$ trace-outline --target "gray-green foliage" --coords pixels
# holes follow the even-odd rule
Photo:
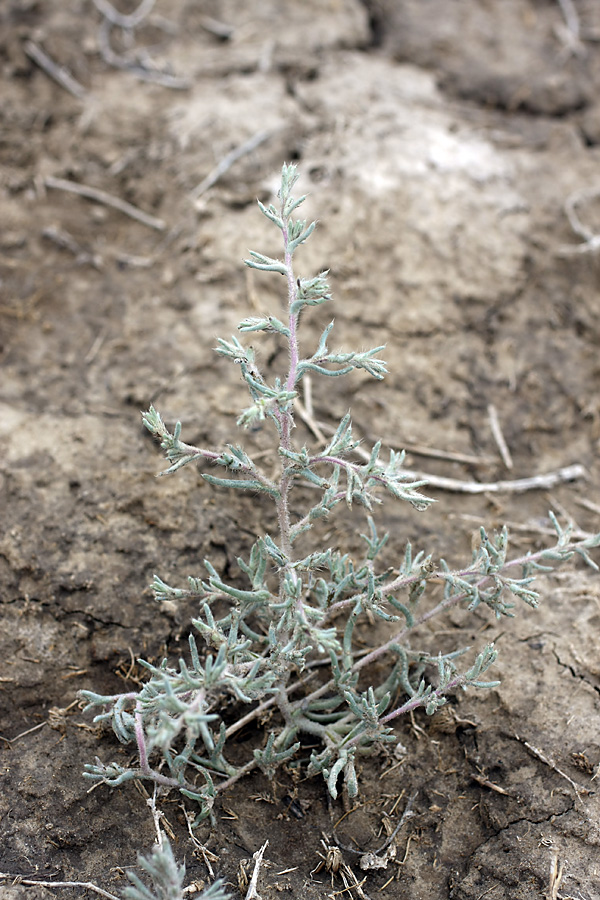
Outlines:
[[[410,547],[392,569],[380,562],[388,535],[379,535],[372,513],[386,495],[424,511],[432,501],[421,492],[425,482],[411,480],[403,469],[403,453],[384,454],[378,442],[366,462],[357,462],[350,414],[344,415],[327,446],[317,450],[294,443],[294,402],[306,374],[336,377],[360,370],[380,380],[387,370],[378,348],[360,352],[330,352],[328,345],[333,323],[327,325],[313,349],[302,355],[297,332],[302,316],[331,299],[326,271],[310,279],[296,278],[292,257],[315,227],[293,217],[305,198],[291,195],[298,173],[293,165],[284,165],[277,204],[259,208],[283,236],[282,259],[251,251],[248,267],[285,276],[288,300],[284,315],[247,317],[238,325],[241,333],[274,333],[288,348],[289,367],[285,376],[269,380],[259,367],[254,350],[235,337],[218,341],[217,352],[239,366],[252,401],[238,419],[242,427],[264,422],[272,426],[279,459],[278,475],[267,474],[243,447],[231,444],[216,452],[182,442],[180,422],[170,431],[154,407],[143,415],[144,424],[160,442],[172,472],[192,462],[210,463],[223,473],[203,472],[203,478],[214,487],[253,492],[276,505],[278,532],[258,537],[245,560],[239,559],[240,578],[227,582],[207,559],[204,574],[192,574],[184,587],[171,586],[155,576],[154,592],[156,599],[196,598],[199,612],[189,639],[190,659],[145,666],[149,678],[139,690],[110,697],[83,691],[89,708],[102,708],[95,721],[110,721],[119,741],[137,746],[137,764],[100,763],[87,766],[86,776],[115,785],[138,777],[176,790],[198,802],[198,821],[210,815],[216,795],[255,767],[272,777],[280,765],[294,762],[303,735],[318,743],[307,767],[308,774],[321,774],[334,798],[342,778],[350,797],[358,793],[356,758],[396,739],[390,722],[421,706],[431,715],[459,688],[495,686],[485,675],[497,656],[493,645],[482,648],[467,664],[461,658],[468,648],[437,655],[418,645],[418,626],[456,605],[488,607],[496,617],[512,616],[516,598],[536,607],[539,598],[532,585],[535,574],[578,553],[595,567],[587,552],[600,544],[600,536],[577,542],[556,523],[556,546],[511,560],[507,555],[508,531],[492,536],[483,531],[470,564],[458,571]],[[299,538],[340,504],[359,505],[366,511],[363,557],[356,560],[336,547],[299,551]],[[239,705],[239,719],[246,721],[270,709],[276,711],[263,742],[243,765],[231,763],[226,742],[240,724],[225,725],[222,711],[233,701]],[[370,616],[388,622],[389,637],[366,653],[357,651],[357,627],[363,639]],[[317,499],[302,515],[291,514],[290,496],[296,487],[309,485]],[[444,596],[435,603],[427,600],[431,583],[444,583]],[[384,673],[371,685],[366,672]],[[385,666],[370,665],[385,658]]]
[[[184,900],[184,887],[185,867],[177,865],[169,842],[165,835],[162,835],[162,843],[155,845],[149,857],[138,856],[138,863],[150,879],[152,885],[148,886],[134,873],[127,873],[132,884],[123,890],[123,897],[127,900]],[[222,881],[219,880],[199,894],[197,900],[230,900],[230,895],[223,890]]]

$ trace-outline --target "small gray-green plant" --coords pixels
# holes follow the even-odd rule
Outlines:
[[[225,474],[203,473],[203,479],[216,488],[250,492],[274,504],[279,525],[275,533],[258,536],[247,559],[238,559],[240,579],[226,582],[209,560],[203,561],[207,575],[189,577],[187,587],[172,587],[156,576],[153,587],[157,600],[198,599],[200,615],[193,622],[189,660],[155,666],[142,661],[150,676],[141,689],[109,697],[82,691],[89,708],[103,708],[94,721],[110,721],[119,741],[137,747],[136,764],[100,763],[87,766],[87,777],[115,785],[137,778],[175,789],[199,804],[197,822],[210,815],[216,796],[256,767],[272,778],[279,765],[296,763],[303,735],[314,745],[306,771],[324,778],[331,796],[336,797],[341,777],[350,797],[358,793],[356,758],[396,739],[391,724],[419,706],[432,715],[456,689],[493,687],[485,674],[497,656],[492,644],[481,649],[468,666],[458,666],[466,648],[436,655],[414,643],[418,627],[453,606],[488,607],[496,617],[513,616],[514,597],[535,608],[539,598],[532,585],[536,573],[578,554],[597,569],[587,551],[600,545],[600,535],[576,542],[553,518],[557,539],[555,547],[509,559],[507,529],[492,537],[483,530],[470,564],[457,571],[421,552],[414,554],[409,543],[394,569],[380,563],[388,535],[379,535],[372,514],[384,494],[424,511],[432,501],[420,493],[425,482],[412,480],[403,470],[403,454],[391,451],[385,460],[377,442],[366,461],[357,462],[350,414],[344,415],[327,446],[316,450],[294,443],[295,403],[303,378],[310,374],[339,377],[359,369],[380,380],[387,370],[378,348],[360,352],[333,352],[328,348],[333,322],[327,325],[309,356],[302,353],[297,329],[305,313],[331,300],[326,271],[311,278],[297,278],[292,257],[316,227],[294,216],[305,198],[291,195],[298,176],[294,165],[284,165],[277,205],[259,205],[261,212],[282,233],[282,259],[251,251],[247,266],[284,276],[288,288],[285,315],[249,317],[240,322],[238,331],[274,333],[287,346],[289,365],[285,377],[268,380],[260,368],[253,349],[236,338],[218,341],[217,352],[239,366],[252,401],[237,421],[244,428],[264,421],[273,427],[279,462],[278,475],[267,474],[242,446],[230,445],[216,452],[182,442],[180,422],[170,432],[153,406],[143,416],[144,425],[161,441],[171,473],[192,462],[212,463]],[[309,552],[299,550],[309,531],[340,504],[362,506],[366,512],[363,558],[354,561],[342,548],[316,546]],[[269,733],[246,761],[234,765],[228,753],[227,739],[243,724],[259,717],[273,710]],[[388,638],[365,652],[356,646],[373,616],[389,624]],[[292,513],[290,498],[293,489],[308,485],[317,496],[316,502],[301,514]],[[431,582],[444,583],[443,598],[433,604],[425,599]],[[238,719],[232,718],[232,699],[239,707]],[[198,636],[209,649],[203,654],[197,645]]]
[[[150,879],[151,884],[148,886],[134,873],[127,872],[131,885],[124,889],[123,894],[124,900],[184,900],[184,888],[185,866],[176,863],[169,841],[163,833],[161,837],[162,843],[155,845],[149,857],[138,855],[138,863]],[[230,895],[224,890],[222,881],[218,880],[199,894],[197,900],[230,900]]]

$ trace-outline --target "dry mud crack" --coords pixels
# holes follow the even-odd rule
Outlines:
[[[247,248],[266,244],[254,201],[269,199],[284,160],[297,160],[319,229],[302,257],[303,274],[331,269],[338,341],[349,348],[386,343],[390,374],[382,387],[361,377],[314,395],[316,418],[331,425],[351,406],[357,431],[393,447],[422,446],[493,461],[480,466],[409,453],[408,466],[459,480],[495,481],[532,476],[579,462],[587,479],[527,493],[472,496],[436,491],[437,507],[424,515],[387,507],[381,526],[391,529],[390,555],[403,553],[406,539],[454,563],[470,559],[472,532],[509,523],[519,553],[543,546],[549,508],[587,533],[600,531],[600,317],[598,256],[570,226],[565,203],[583,190],[578,213],[590,233],[599,233],[600,13],[595,2],[575,0],[579,32],[554,0],[504,0],[499,5],[440,0],[293,2],[158,0],[151,20],[135,33],[158,69],[188,80],[189,90],[174,91],[107,64],[98,32],[101,15],[90,0],[53,4],[11,0],[0,11],[0,364],[0,491],[2,498],[0,541],[0,871],[43,881],[90,881],[118,895],[126,883],[123,873],[155,840],[145,796],[134,789],[89,788],[80,773],[94,757],[124,759],[127,752],[72,705],[80,688],[114,692],[140,675],[132,660],[184,653],[193,603],[157,610],[147,587],[155,571],[172,583],[197,571],[204,556],[225,573],[271,520],[254,498],[224,500],[187,469],[179,479],[157,479],[158,453],[140,426],[139,411],[155,401],[167,419],[185,421],[191,441],[216,446],[232,439],[235,417],[246,400],[237,377],[212,351],[217,336],[230,334],[246,311],[277,313],[276,283],[242,270]],[[444,646],[497,640],[501,686],[490,693],[460,695],[447,718],[418,716],[396,727],[407,757],[365,760],[360,776],[362,802],[337,829],[342,843],[367,851],[379,847],[384,819],[394,824],[415,790],[414,816],[398,832],[396,861],[369,873],[362,890],[373,900],[600,898],[600,813],[595,774],[600,763],[600,592],[598,575],[576,563],[540,581],[540,610],[519,609],[515,621],[453,614],[439,627]],[[239,866],[269,840],[259,887],[262,899],[285,896],[324,900],[344,886],[318,867],[321,840],[346,811],[316,779],[298,783],[286,772],[273,785],[257,774],[236,786],[217,808],[218,829],[197,832],[235,896]],[[192,848],[178,797],[160,799],[189,883],[210,881],[204,857]],[[49,186],[54,177],[108,192],[167,224],[164,234],[104,204]],[[76,897],[77,889],[27,886],[3,881],[1,900]],[[74,96],[26,52],[31,41],[74,77],[85,93]],[[225,158],[264,131],[269,135],[235,160],[200,196],[194,194]],[[514,465],[506,470],[490,428],[488,405],[494,404]],[[359,528],[343,516],[334,527],[334,539],[351,551]],[[518,734],[588,792],[576,799],[571,783],[511,736]],[[249,438],[257,452],[269,447],[261,430]],[[327,321],[317,314],[307,332],[314,339]],[[553,859],[563,866],[560,885],[552,881]],[[214,32],[215,21],[231,27],[228,38]]]

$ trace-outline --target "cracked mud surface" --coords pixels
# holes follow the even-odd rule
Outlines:
[[[159,451],[141,429],[139,411],[154,402],[168,422],[181,419],[190,442],[213,446],[235,439],[235,416],[247,401],[235,370],[212,353],[216,337],[231,334],[241,316],[279,309],[278,280],[243,270],[248,247],[277,251],[254,203],[271,195],[283,160],[298,160],[318,232],[298,259],[304,275],[331,269],[337,342],[347,348],[385,344],[390,373],[383,386],[359,377],[314,386],[315,416],[331,425],[351,406],[357,434],[399,448],[424,446],[482,458],[470,465],[408,453],[409,467],[461,480],[495,481],[541,474],[575,462],[585,465],[589,478],[544,491],[480,495],[431,491],[438,503],[424,515],[386,505],[379,520],[391,530],[390,562],[407,541],[455,564],[469,558],[473,532],[509,522],[516,553],[544,545],[548,510],[572,516],[581,531],[600,531],[600,315],[598,255],[582,252],[564,209],[568,196],[600,188],[600,12],[591,0],[576,0],[582,41],[568,33],[557,1],[507,0],[497,4],[412,0],[256,2],[161,0],[134,39],[192,85],[178,92],[109,67],[99,54],[97,9],[86,0],[51,3],[11,0],[0,9],[0,206],[0,419],[2,523],[0,538],[0,870],[34,879],[91,881],[118,894],[126,883],[123,871],[152,846],[155,831],[144,797],[132,787],[90,789],[80,774],[86,761],[125,758],[125,752],[74,705],[79,688],[116,692],[139,674],[131,660],[184,653],[193,606],[157,609],[147,587],[155,571],[171,583],[198,572],[205,556],[226,574],[271,520],[271,509],[213,491],[191,469],[161,480]],[[442,651],[497,640],[499,689],[458,696],[447,714],[397,724],[398,741],[408,749],[403,762],[382,756],[363,763],[360,804],[336,829],[342,844],[366,851],[381,846],[384,816],[393,826],[415,790],[414,815],[398,833],[396,862],[369,874],[362,888],[369,897],[515,900],[545,896],[555,855],[564,866],[558,897],[600,898],[600,812],[595,772],[600,761],[600,589],[597,575],[576,562],[539,581],[543,604],[500,623],[483,613],[454,613],[421,637]],[[322,839],[346,811],[342,802],[328,804],[323,784],[281,774],[273,785],[257,774],[236,786],[217,806],[218,830],[198,830],[236,896],[238,866],[269,839],[260,895],[324,899],[345,886],[317,868]],[[65,178],[106,191],[165,221],[160,233],[108,207],[44,185],[46,177]],[[207,881],[206,863],[192,851],[178,797],[160,801],[191,881]],[[261,130],[269,135],[194,203],[189,196],[225,155]],[[70,95],[30,60],[27,41],[41,47],[87,90],[82,100]],[[351,552],[364,521],[343,516],[332,522],[329,540]],[[77,891],[3,884],[1,900],[75,896]],[[488,404],[494,404],[515,465],[507,471],[489,428]],[[586,228],[600,232],[600,203],[591,197],[576,208]],[[206,30],[204,15],[233,26],[225,42]],[[328,310],[306,318],[307,342],[328,322]],[[247,437],[253,449],[268,450],[266,430]],[[240,752],[261,738],[251,731],[240,736]],[[358,855],[343,851],[361,881]]]

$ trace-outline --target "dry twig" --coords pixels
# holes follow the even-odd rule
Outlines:
[[[191,200],[197,200],[222,177],[237,160],[251,152],[263,143],[271,136],[272,132],[263,130],[256,133],[250,138],[230,151],[218,164],[197,186],[190,194]]]
[[[558,864],[558,859],[557,855],[554,855],[551,862],[550,871],[549,888],[546,894],[547,900],[558,900],[559,896],[558,892],[562,881],[564,870],[564,863]]]
[[[567,56],[571,55],[582,57],[586,56],[586,49],[583,43],[582,38],[579,16],[572,0],[558,0],[565,22],[565,26],[557,26],[555,29],[556,34],[563,43]]]
[[[497,463],[497,458],[489,456],[478,456],[452,451],[448,451],[417,444],[402,442],[403,449],[407,452],[420,456],[461,463],[473,466],[489,466]],[[336,430],[327,425],[314,419],[312,409],[308,409],[296,397],[294,404],[299,416],[313,434],[324,446],[328,443],[324,433],[333,434]]]
[[[234,33],[234,27],[207,15],[202,15],[199,20],[199,25],[206,31],[222,41],[226,41],[231,39]]]
[[[442,490],[472,494],[508,492],[525,492],[531,490],[548,489],[562,483],[571,481],[586,477],[586,468],[580,464],[573,464],[548,473],[514,480],[503,480],[495,482],[484,482],[464,481],[448,477],[435,475],[421,471],[402,467],[406,477],[426,481],[428,486]],[[370,455],[359,446],[352,451],[366,461],[370,460]],[[327,431],[333,433],[333,430],[327,427]],[[306,424],[311,427],[307,417]]]
[[[412,811],[412,806],[417,795],[415,791],[407,802],[403,813],[398,823],[392,832],[383,844],[375,851],[363,854],[359,863],[361,869],[366,870],[376,868],[385,868],[387,861],[386,856],[393,856],[388,849],[407,820],[415,815]],[[395,845],[392,849],[395,855]],[[383,852],[384,856],[380,856]]]
[[[543,752],[515,733],[511,736],[516,740],[524,745],[531,754],[558,774],[569,783],[575,792],[577,798],[581,803],[581,794],[585,795],[590,793],[589,789],[576,783],[570,776],[560,769],[556,763],[551,758],[546,756]]]
[[[575,498],[575,502],[583,507],[596,513],[600,514],[600,504],[595,503],[587,498]]]
[[[441,450],[437,448],[432,448],[417,444],[407,443],[403,442],[403,449],[407,452],[419,456],[461,463],[467,465],[480,467],[484,466],[488,467],[497,463],[497,461],[494,457],[482,456],[477,456],[458,452]]]
[[[112,4],[106,0],[94,0],[94,4],[98,10],[111,24],[127,30],[133,29],[141,24],[144,19],[148,16],[155,4],[155,0],[142,0],[136,10],[127,15],[118,12]]]
[[[417,480],[425,480],[428,486],[448,491],[472,494],[506,492],[524,492],[530,490],[548,489],[562,483],[584,478],[587,474],[584,466],[580,464],[573,464],[545,474],[512,480],[503,480],[495,482],[485,482],[463,481],[456,479],[432,474],[403,467],[402,471],[409,478]],[[359,446],[352,451],[366,461],[370,460],[370,455]]]
[[[484,776],[476,773],[471,773],[471,779],[483,786],[499,794],[506,796],[512,796],[508,791],[496,784],[492,782]]]
[[[42,886],[50,888],[69,887],[77,887],[94,892],[110,900],[121,900],[121,898],[102,889],[90,882],[75,882],[71,881],[59,882],[44,881],[28,879],[21,876],[8,873],[0,873],[0,879],[6,880],[14,884],[23,884],[29,886]]]
[[[255,863],[253,872],[246,895],[245,900],[261,900],[261,898],[257,891],[257,885],[258,877],[261,865],[262,865],[264,853],[268,845],[269,841],[267,840],[259,850],[253,856]]]
[[[27,56],[34,62],[51,78],[73,96],[80,100],[86,99],[88,91],[76,80],[64,66],[60,66],[55,63],[43,49],[32,41],[29,40],[24,43],[23,48]]]
[[[188,90],[191,85],[188,80],[154,68],[150,68],[147,63],[138,58],[132,58],[128,55],[117,54],[112,48],[110,41],[110,33],[113,26],[108,19],[104,19],[99,28],[98,33],[99,48],[102,57],[107,64],[115,68],[129,72],[142,81],[153,83],[175,90]]]
[[[44,721],[33,727],[19,734],[13,738],[9,739],[1,735],[0,736],[0,740],[4,741],[10,745],[14,743],[23,737],[28,735],[44,727],[47,723],[47,721]]]
[[[202,856],[210,877],[214,881],[215,875],[211,862],[217,862],[219,857],[207,849],[197,838],[194,834],[192,826],[195,816],[191,812],[187,810],[183,803],[180,807],[185,818],[187,827],[192,843],[196,849]]]
[[[57,730],[63,730],[62,727],[66,719],[66,713],[78,704],[77,699],[70,703],[67,707],[63,708],[52,707],[49,711],[48,719],[20,733],[10,740],[0,734],[0,739],[9,745],[13,744],[22,738],[35,732],[47,725]]]
[[[42,230],[42,236],[56,244],[57,246],[70,252],[74,255],[78,264],[88,264],[97,269],[101,269],[103,264],[103,258],[98,254],[94,254],[83,249],[70,233],[64,230],[50,226]]]
[[[43,180],[46,187],[70,192],[118,210],[133,219],[149,227],[159,231],[164,231],[166,227],[165,222],[144,212],[131,204],[102,190],[84,185],[68,180],[48,176]]]
[[[562,483],[584,478],[587,474],[584,466],[580,464],[574,464],[545,474],[512,480],[503,480],[495,482],[482,482],[462,481],[455,479],[433,475],[408,469],[403,470],[408,477],[427,481],[428,486],[443,490],[473,494],[505,492],[514,492],[518,493],[533,490],[547,489]]]
[[[500,454],[505,466],[509,470],[513,468],[513,462],[510,452],[503,435],[500,424],[497,411],[493,404],[488,404],[488,416],[493,437],[498,447]]]
[[[294,401],[294,407],[297,411],[299,416],[323,447],[327,445],[327,440],[318,422],[313,418],[312,411],[308,409],[308,393],[305,385],[304,395],[307,402],[306,408],[301,401],[297,398]],[[305,380],[308,378],[305,375]]]
[[[110,41],[110,35],[113,27],[121,28],[124,32],[129,34],[145,20],[153,8],[156,0],[142,0],[136,10],[127,15],[118,12],[108,0],[94,0],[95,6],[104,17],[98,32],[99,49],[102,57],[107,64],[113,67],[130,72],[141,80],[158,84],[165,87],[178,90],[187,90],[191,86],[189,81],[153,67],[148,61],[141,58],[139,51],[132,54],[120,55],[113,50]]]
[[[370,900],[369,896],[364,892],[362,888],[366,881],[366,876],[359,882],[355,874],[348,865],[343,864],[340,870],[340,876],[344,884],[344,889],[340,891],[336,891],[329,895],[332,898],[343,894],[347,892],[352,898],[352,891],[355,891],[360,900]]]
[[[163,833],[161,829],[161,820],[167,820],[163,812],[157,808],[156,802],[157,796],[157,786],[155,783],[152,796],[146,796],[146,802],[151,812],[156,833],[158,846],[162,849],[163,845]]]

